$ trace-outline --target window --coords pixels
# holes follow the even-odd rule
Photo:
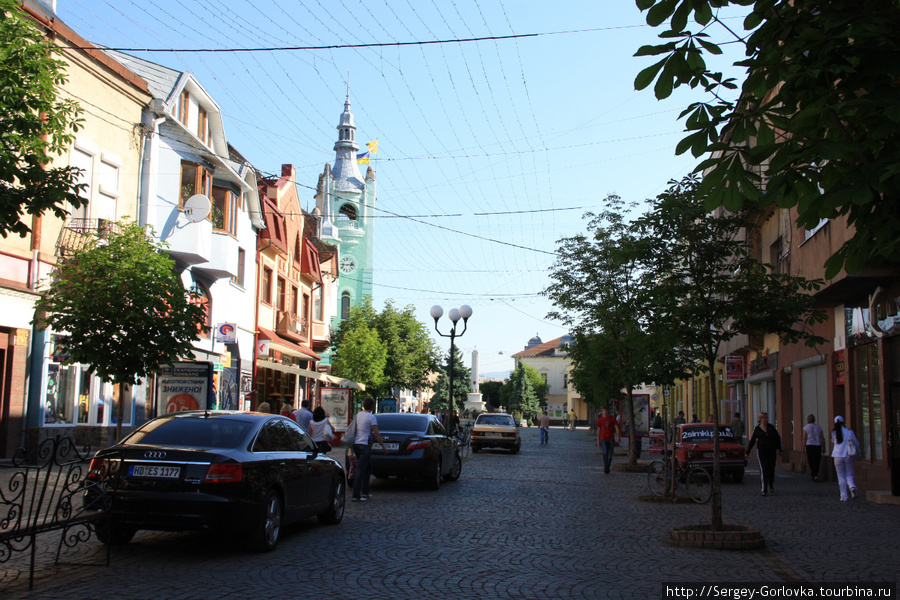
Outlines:
[[[277,282],[277,309],[283,311],[285,310],[286,302],[286,282],[283,277],[278,277]]]
[[[181,187],[179,199],[179,208],[183,208],[184,204],[188,198],[196,194],[210,195],[211,173],[204,167],[195,163],[184,161],[181,167]]]
[[[357,212],[355,207],[351,204],[345,204],[340,208],[339,215],[339,219],[357,220]]]
[[[198,106],[198,126],[197,130],[198,136],[203,143],[209,146],[211,141],[210,139],[209,120],[207,111],[203,108]]]
[[[318,321],[323,321],[323,287],[321,286],[314,291],[313,302],[313,318]]]
[[[179,121],[186,126],[188,126],[190,98],[190,94],[187,90],[183,90],[180,95],[177,106],[178,116]]]
[[[295,286],[291,286],[290,311],[295,315],[299,315],[298,310],[298,288]]]
[[[91,194],[93,182],[93,155],[78,148],[73,148],[70,157],[70,162],[71,166],[82,169],[75,183],[87,185],[84,189],[79,192],[79,196],[89,201],[91,198]],[[89,207],[87,202],[77,209],[74,209],[69,205],[70,216],[74,219],[85,219],[89,218]]]
[[[211,218],[214,229],[227,232],[233,235],[237,236],[237,217],[238,199],[239,195],[229,189],[222,187],[213,187],[211,199]]]
[[[238,248],[238,260],[237,265],[236,276],[232,278],[232,282],[243,287],[244,285],[244,279],[245,273],[244,266],[246,254],[244,248]]]
[[[341,299],[341,319],[344,320],[349,318],[350,302],[350,296],[349,292],[343,292]]]
[[[264,267],[263,272],[262,295],[262,301],[270,305],[272,304],[272,286],[273,270],[268,267]]]

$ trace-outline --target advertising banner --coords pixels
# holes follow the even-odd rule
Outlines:
[[[319,390],[320,395],[319,398],[320,405],[325,411],[328,416],[330,422],[336,431],[342,432],[347,430],[349,426],[350,400],[351,390],[346,388],[330,388],[324,387]]]
[[[156,411],[158,416],[165,414],[194,410],[203,410],[208,407],[212,378],[212,364],[207,362],[186,361],[163,365],[158,376]]]
[[[725,356],[725,379],[729,381],[744,380],[744,356]]]

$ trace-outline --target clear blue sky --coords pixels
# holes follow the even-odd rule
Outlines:
[[[469,304],[474,310],[467,333],[456,341],[467,356],[477,346],[483,373],[511,369],[514,354],[537,332],[545,342],[567,332],[558,324],[545,319],[551,304],[539,294],[547,287],[557,239],[583,231],[583,213],[600,208],[603,198],[614,193],[637,203],[664,191],[667,181],[687,174],[696,162],[689,156],[674,157],[674,146],[684,136],[676,115],[697,96],[679,90],[667,101],[657,102],[650,91],[634,92],[633,77],[652,60],[632,57],[639,47],[657,40],[632,1],[440,0],[59,0],[59,16],[88,41],[116,48],[216,49],[381,44],[533,34],[539,36],[459,43],[260,52],[134,52],[139,56],[195,75],[223,110],[227,138],[261,173],[278,174],[283,163],[296,165],[301,200],[312,210],[314,188],[325,164],[333,161],[336,130],[350,77],[350,95],[360,144],[377,139],[380,145],[375,165],[378,189],[373,303],[380,310],[387,298],[402,306],[414,304],[420,319],[431,329],[430,307]],[[724,32],[713,30],[713,40],[724,40]]]

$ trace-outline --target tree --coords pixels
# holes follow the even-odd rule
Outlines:
[[[415,390],[428,387],[428,375],[435,370],[440,360],[439,349],[430,336],[424,324],[414,317],[415,306],[409,305],[399,312],[394,306],[393,301],[388,299],[384,308],[374,319],[374,325],[387,350],[387,360],[385,370],[385,386],[389,395],[393,388]]]
[[[80,123],[80,109],[74,101],[57,99],[57,88],[66,82],[65,62],[52,56],[58,50],[24,17],[19,0],[0,0],[0,236],[5,237],[12,232],[24,237],[31,229],[24,219],[26,214],[40,215],[51,209],[59,219],[67,216],[66,204],[78,208],[87,201],[78,195],[84,186],[76,183],[80,170],[72,166],[47,168],[53,157],[67,150]]]
[[[624,400],[622,382],[615,367],[615,347],[607,336],[576,334],[569,349],[568,355],[572,362],[571,377],[574,385],[588,405],[596,409],[608,408],[611,400]]]
[[[479,391],[482,393],[484,402],[496,408],[497,407],[501,406],[500,391],[505,382],[498,381],[484,381],[479,386]]]
[[[700,183],[696,177],[690,175],[679,182],[670,182],[670,187],[654,200],[651,212],[637,220],[634,226],[647,242],[643,261],[647,267],[647,276],[653,283],[654,308],[653,319],[673,332],[679,342],[680,354],[702,371],[713,373],[720,345],[742,333],[762,332],[775,333],[787,344],[805,340],[810,346],[825,341],[811,333],[811,324],[826,320],[825,313],[814,309],[813,293],[822,283],[776,272],[772,266],[762,263],[754,257],[746,236],[750,220],[741,215],[707,212],[698,190]],[[711,525],[714,530],[722,529],[721,476],[719,465],[719,405],[716,385],[710,387],[715,427]]]
[[[67,334],[60,341],[61,354],[66,356],[65,364],[82,363],[104,381],[120,384],[116,437],[120,438],[124,404],[122,397],[124,385],[133,385],[179,357],[190,356],[198,333],[206,330],[206,308],[200,304],[198,296],[185,290],[172,259],[163,252],[165,245],[156,243],[142,228],[133,223],[123,223],[112,229],[103,239],[95,234],[84,249],[76,251],[73,257],[57,265],[57,270],[36,305],[35,325]]]
[[[534,368],[520,362],[515,369],[501,390],[501,400],[509,413],[513,415],[517,421],[522,418],[530,418],[539,412],[542,400],[546,393],[546,384]],[[535,377],[544,387],[544,395],[538,395],[534,387]]]
[[[812,230],[823,220],[845,216],[855,235],[826,262],[826,278],[833,278],[843,268],[852,273],[864,267],[896,262],[900,243],[900,114],[896,101],[900,82],[900,4],[890,0],[869,0],[825,2],[814,0],[636,0],[649,25],[658,27],[668,20],[668,28],[659,34],[665,43],[640,47],[635,56],[663,56],[658,62],[640,72],[635,81],[636,90],[653,84],[656,98],[667,98],[680,84],[709,91],[711,101],[694,103],[682,112],[689,134],[675,148],[679,155],[689,149],[695,157],[710,154],[694,171],[706,173],[698,191],[708,210],[721,205],[733,212],[745,207],[755,209],[776,202],[781,207],[797,207],[797,224]],[[708,68],[703,54],[722,54],[720,45],[711,41],[708,32],[714,24],[727,36],[722,43],[737,41],[745,46],[746,58],[733,64],[746,69],[738,100],[726,100],[721,92],[737,88],[736,82]],[[713,10],[731,5],[749,8],[743,27],[750,34],[740,38]],[[696,33],[687,27],[691,17],[702,29]]]
[[[453,396],[454,400],[453,407],[458,412],[464,405],[470,390],[471,372],[463,363],[463,358],[459,349],[454,347],[453,360]],[[446,411],[449,407],[449,370],[450,366],[448,353],[448,360],[440,367],[438,377],[433,387],[434,393],[429,405],[432,410]]]
[[[377,390],[384,384],[385,378],[384,372],[388,353],[376,330],[368,324],[367,318],[371,313],[371,301],[350,308],[349,316],[339,324],[339,342],[334,348],[332,367],[333,373],[338,376],[347,378],[364,384],[367,389]]]
[[[415,307],[411,305],[398,312],[391,300],[387,300],[383,311],[379,313],[373,308],[371,297],[365,297],[360,305],[351,311],[348,319],[342,320],[332,341],[335,356],[340,355],[348,333],[364,326],[375,333],[385,352],[382,376],[370,392],[374,395],[391,395],[394,388],[415,390],[429,387],[428,376],[436,367],[440,359],[437,346],[431,339],[425,326],[414,318]],[[360,335],[353,334],[354,343],[360,343]],[[346,361],[342,365],[348,367]]]
[[[628,423],[629,449],[629,464],[637,464],[637,450],[635,420],[633,416],[633,389],[654,377],[659,364],[664,363],[669,350],[657,334],[665,328],[651,329],[649,319],[654,311],[652,289],[653,283],[644,276],[645,266],[639,261],[643,255],[643,241],[629,226],[625,219],[628,206],[615,195],[606,198],[606,209],[599,214],[587,213],[589,237],[582,234],[559,240],[556,260],[551,272],[552,283],[544,292],[558,309],[547,316],[561,321],[571,328],[578,340],[590,340],[590,346],[575,350],[574,358],[579,378],[584,382],[592,368],[608,377],[596,386],[601,406],[613,398],[613,390],[625,391],[622,420]]]

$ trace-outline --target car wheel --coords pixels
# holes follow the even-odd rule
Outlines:
[[[332,494],[329,507],[317,516],[318,520],[324,524],[334,525],[340,523],[343,517],[344,513],[346,498],[346,489],[343,476],[339,474],[333,486]]]
[[[462,465],[461,463],[461,459],[458,453],[454,455],[454,462],[450,472],[442,478],[445,481],[450,482],[458,480],[461,474]]]
[[[104,544],[111,545],[124,545],[131,541],[137,531],[135,528],[111,523],[107,520],[93,526],[94,531],[99,541]]]
[[[733,481],[736,483],[740,483],[743,481],[745,472],[744,469],[740,469],[742,470],[735,471],[732,473]]]
[[[270,551],[275,549],[280,538],[283,511],[280,496],[275,490],[270,490],[266,496],[257,522],[250,534],[250,546],[259,551]]]
[[[438,458],[431,472],[428,476],[426,482],[427,489],[434,490],[439,489],[442,479],[442,467],[441,462]]]

